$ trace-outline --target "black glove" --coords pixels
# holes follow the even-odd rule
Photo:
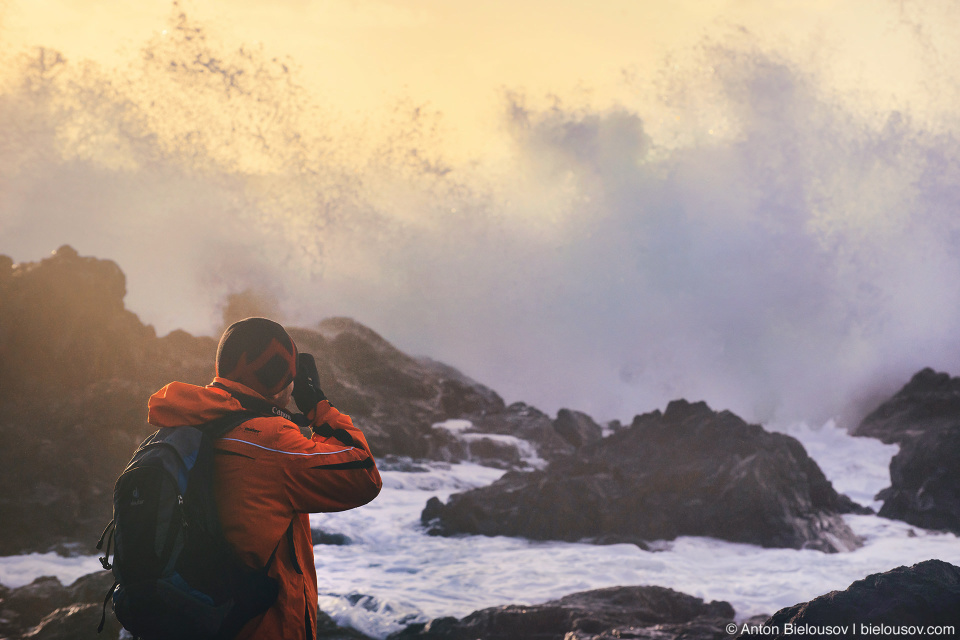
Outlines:
[[[318,383],[318,371],[314,357],[308,353],[299,353],[297,357],[297,368],[292,395],[299,410],[306,415],[311,414],[316,408],[317,404],[326,398]]]

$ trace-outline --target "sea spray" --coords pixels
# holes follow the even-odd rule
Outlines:
[[[569,406],[603,419],[628,417],[682,396],[726,407],[752,421],[840,418],[847,424],[924,365],[952,372],[960,355],[954,337],[960,328],[960,228],[956,216],[960,140],[949,129],[899,113],[875,113],[827,90],[815,65],[753,42],[715,41],[693,67],[666,67],[667,85],[644,106],[580,107],[558,99],[551,108],[530,107],[519,90],[504,98],[505,156],[454,163],[440,153],[438,117],[412,99],[356,128],[298,86],[297,64],[257,47],[228,48],[177,10],[165,34],[145,43],[137,61],[127,68],[104,69],[42,49],[15,58],[0,100],[1,252],[33,261],[62,244],[123,264],[129,278],[128,305],[163,333],[176,328],[214,334],[222,323],[219,306],[229,295],[249,290],[278,301],[272,314],[291,324],[312,324],[325,315],[352,315],[403,348],[451,363],[512,399],[521,399],[550,412]],[[683,135],[667,136],[652,120],[684,122]]]

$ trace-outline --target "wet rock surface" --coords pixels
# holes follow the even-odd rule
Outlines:
[[[878,438],[884,442],[900,444],[900,450],[890,463],[891,486],[877,494],[877,499],[885,501],[879,516],[902,520],[917,526],[960,533],[960,378],[952,378],[947,374],[925,369],[916,374],[901,390],[866,417],[854,431],[854,435]]]
[[[390,636],[391,640],[421,639],[426,640],[471,640],[475,638],[490,640],[596,640],[602,638],[628,638],[632,637],[710,639],[726,637],[722,627],[733,619],[734,609],[726,602],[704,603],[701,599],[662,587],[642,586],[638,587],[615,587],[577,593],[539,605],[510,605],[479,610],[461,619],[449,617],[435,619],[425,624],[416,624]]]
[[[909,567],[902,566],[887,572],[870,575],[853,583],[846,590],[833,592],[779,611],[760,625],[771,632],[742,632],[738,638],[793,638],[803,635],[807,637],[903,637],[914,638],[935,636],[942,637],[955,637],[960,631],[960,567],[938,560],[929,560]],[[929,626],[954,626],[953,633],[929,633]],[[846,633],[816,633],[821,627],[846,628]],[[808,630],[813,627],[814,633],[788,633],[787,624],[794,630],[801,626]],[[861,625],[867,625],[869,633],[865,632]]]
[[[674,401],[666,409],[636,417],[631,426],[583,448],[575,455],[557,459],[541,472],[509,472],[492,485],[453,495],[445,505],[433,498],[424,509],[421,522],[435,535],[474,534],[519,536],[533,539],[590,540],[614,535],[647,540],[672,539],[681,535],[700,535],[770,547],[811,548],[829,552],[854,549],[860,542],[838,514],[850,509],[850,501],[840,496],[796,439],[748,424],[730,412],[712,412],[706,404]]]

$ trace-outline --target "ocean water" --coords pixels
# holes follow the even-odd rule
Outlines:
[[[854,552],[829,554],[808,550],[769,549],[700,537],[683,537],[654,544],[655,551],[644,551],[632,545],[598,546],[578,543],[532,542],[516,538],[472,536],[445,538],[425,535],[418,518],[426,501],[434,495],[445,501],[452,493],[494,482],[504,471],[470,463],[454,464],[430,463],[419,472],[383,471],[384,488],[377,500],[360,509],[337,514],[316,514],[311,517],[313,527],[347,536],[352,544],[315,546],[321,608],[339,621],[380,639],[409,623],[441,616],[462,616],[481,608],[511,603],[536,604],[577,591],[619,585],[660,585],[710,600],[730,601],[739,619],[777,610],[846,586],[867,575],[934,558],[960,565],[960,540],[953,534],[928,531],[875,516],[844,516],[851,528],[864,539],[864,546]],[[779,429],[798,438],[838,489],[864,505],[879,507],[872,497],[889,483],[888,464],[898,447],[867,438],[853,438],[830,421],[817,428],[802,423]],[[0,558],[0,583],[17,587],[41,575],[55,575],[67,582],[100,567],[94,557],[61,558],[49,553]],[[464,424],[441,425],[452,432],[463,431]]]

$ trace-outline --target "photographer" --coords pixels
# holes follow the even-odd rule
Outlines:
[[[317,384],[316,366],[310,354],[298,354],[296,345],[281,325],[263,318],[249,318],[227,327],[218,346],[215,380],[205,388],[173,381],[150,398],[148,422],[159,427],[200,424],[259,404],[269,409],[239,425],[215,443],[214,485],[224,536],[243,563],[252,569],[265,569],[279,583],[279,594],[273,605],[263,614],[251,619],[236,637],[242,639],[274,639],[314,638],[319,597],[308,513],[342,511],[366,504],[377,496],[383,484],[365,437],[347,416],[331,406]],[[306,438],[285,409],[291,397],[305,417],[300,421],[313,430],[313,438]]]

